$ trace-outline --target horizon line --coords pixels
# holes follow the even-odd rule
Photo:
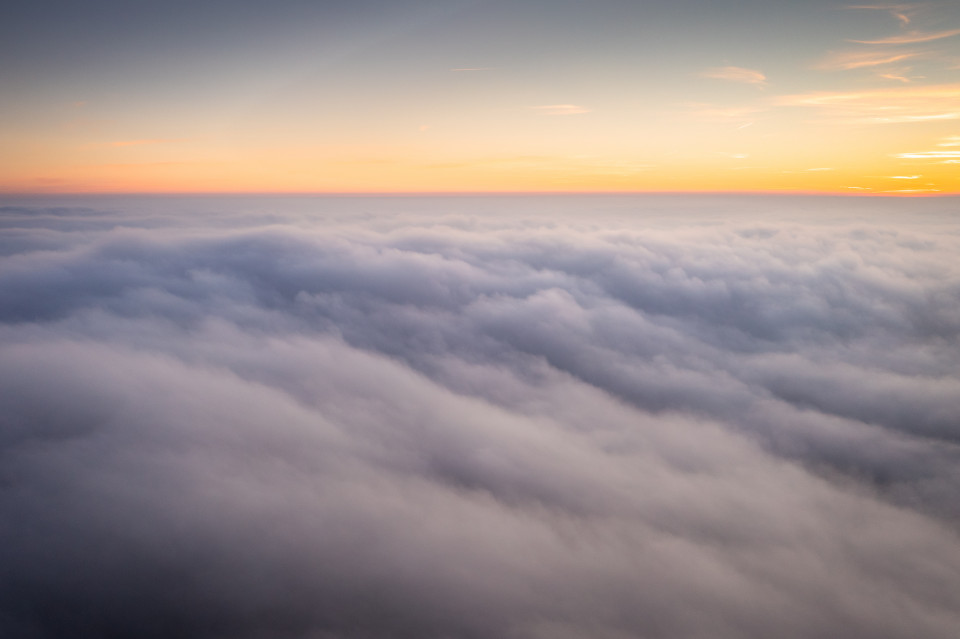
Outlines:
[[[606,196],[673,195],[747,196],[752,195],[776,196],[851,197],[891,197],[895,198],[912,197],[960,197],[960,191],[928,192],[878,192],[787,189],[770,189],[766,190],[599,190],[595,191],[575,190],[500,190],[400,191],[272,191],[268,190],[258,191],[205,190],[189,191],[118,191],[114,190],[94,191],[0,191],[0,197],[149,196],[170,196],[174,197],[195,196],[259,196],[324,197],[486,197],[519,196]]]

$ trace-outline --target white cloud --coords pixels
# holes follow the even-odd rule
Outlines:
[[[915,12],[922,8],[922,5],[916,4],[876,4],[872,5],[852,5],[845,8],[850,9],[862,9],[887,11],[903,25],[905,26],[911,23],[911,15]]]
[[[703,77],[757,85],[763,85],[767,83],[767,77],[761,72],[756,70],[733,66],[727,66],[723,67],[718,67],[705,70],[701,75]]]
[[[956,158],[960,158],[960,151],[920,151],[916,152],[898,153],[894,157],[906,159],[935,159]]]
[[[960,624],[960,491],[958,255],[960,236],[950,202],[877,199],[647,197],[391,198],[110,199],[108,212],[89,199],[46,204],[23,199],[0,209],[0,636],[48,639],[69,636],[141,637],[163,631],[180,639],[284,637],[452,637],[542,639],[558,637],[747,638],[833,636],[953,639]]]
[[[888,65],[923,56],[925,52],[915,51],[902,51],[892,52],[886,49],[879,49],[848,51],[831,54],[819,64],[819,68],[848,70]]]
[[[960,112],[956,109],[960,96],[960,85],[953,84],[943,85],[909,86],[883,89],[844,91],[827,91],[793,95],[778,96],[770,101],[774,105],[816,108],[826,117],[843,122],[886,124],[960,119]]]
[[[865,44],[906,44],[928,42],[956,36],[960,34],[960,29],[953,29],[944,31],[932,32],[913,31],[904,34],[873,40],[851,40],[849,41]]]

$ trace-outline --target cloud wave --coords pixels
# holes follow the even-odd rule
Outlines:
[[[113,200],[52,207],[32,202],[0,208],[0,635],[41,639],[70,636],[220,638],[470,637],[477,638],[866,636],[952,638],[960,627],[960,423],[960,306],[959,231],[948,200],[913,203],[833,199],[646,198]]]

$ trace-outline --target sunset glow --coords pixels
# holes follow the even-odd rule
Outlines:
[[[856,5],[821,0],[801,3],[614,2],[422,2],[388,4],[370,1],[345,10],[325,3],[282,2],[268,10],[253,4],[184,6],[185,15],[160,4],[118,14],[110,1],[81,9],[66,4],[55,16],[42,7],[20,9],[2,26],[2,68],[0,187],[1,192],[223,192],[754,191],[904,194],[903,183],[889,176],[916,175],[910,195],[960,192],[956,153],[941,145],[960,134],[960,8],[956,4]]]

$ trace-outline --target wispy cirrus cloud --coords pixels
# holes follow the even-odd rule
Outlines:
[[[899,81],[905,83],[909,83],[918,78],[923,76],[911,77],[906,75],[907,71],[905,70],[901,70],[899,71],[893,71],[886,73],[878,73],[877,77],[884,79]]]
[[[935,32],[911,31],[901,35],[888,37],[875,40],[851,40],[849,41],[863,44],[906,44],[928,42],[960,35],[960,29],[953,29],[949,30]]]
[[[907,152],[894,155],[897,159],[929,160],[941,164],[951,164],[960,163],[960,150],[954,150],[953,147],[960,147],[960,136],[955,135],[943,138],[936,146],[939,147],[952,149],[950,150],[938,150],[940,149],[921,151]]]
[[[960,119],[960,84],[949,84],[872,90],[866,91],[832,92],[827,91],[781,96],[774,99],[773,104],[780,106],[809,107],[819,109],[825,116],[847,122],[885,124]]]
[[[726,66],[707,69],[701,73],[701,77],[758,85],[763,85],[767,84],[767,79],[764,73],[757,70],[733,66]]]
[[[591,112],[590,109],[579,105],[569,104],[555,104],[551,105],[544,105],[532,106],[530,108],[546,115],[577,115]]]
[[[918,152],[911,152],[896,154],[894,157],[902,159],[924,159],[939,160],[956,158],[960,158],[960,151],[922,151]]]
[[[912,14],[921,7],[917,4],[874,4],[872,5],[852,5],[845,8],[850,9],[859,9],[887,11],[903,25],[905,26],[911,23],[912,19]]]
[[[818,64],[817,68],[828,70],[848,70],[882,66],[920,57],[926,52],[916,51],[899,52],[891,54],[888,50],[871,49],[866,51],[846,51],[833,53]]]

